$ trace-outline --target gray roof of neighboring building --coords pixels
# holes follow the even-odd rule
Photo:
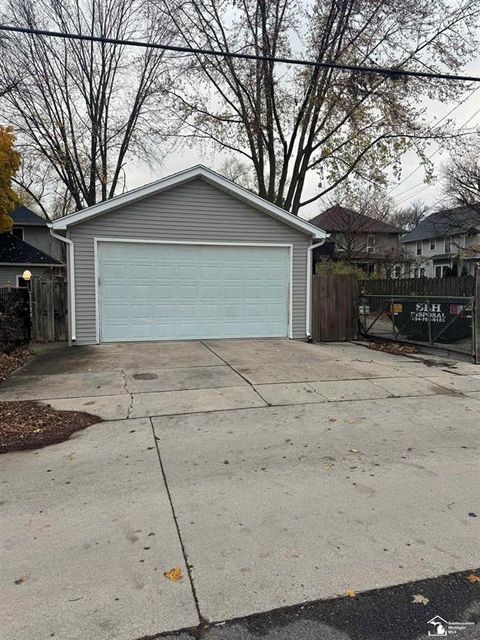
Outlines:
[[[403,232],[401,229],[389,223],[382,220],[378,220],[357,212],[351,209],[338,205],[334,205],[325,211],[310,219],[309,222],[328,232],[343,232],[347,231],[351,233],[380,233],[398,235]]]
[[[432,238],[442,237],[464,233],[480,232],[480,205],[478,209],[469,207],[460,207],[439,211],[431,214],[421,222],[401,239],[403,243],[425,240]]]
[[[46,220],[26,207],[21,205],[18,205],[11,214],[11,216],[14,222],[14,225],[25,225],[46,226],[47,224]]]
[[[0,234],[0,264],[25,265],[61,266],[61,262],[42,251],[7,232]]]

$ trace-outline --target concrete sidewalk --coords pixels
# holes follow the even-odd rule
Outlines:
[[[38,399],[59,408],[87,410],[108,420],[75,434],[70,441],[35,451],[6,454],[1,457],[3,543],[1,605],[7,639],[54,637],[83,640],[129,640],[198,625],[200,617],[216,622],[342,593],[349,589],[362,591],[479,566],[480,502],[479,476],[480,368],[464,362],[449,366],[432,357],[429,363],[372,351],[355,344],[310,345],[283,340],[232,340],[197,342],[129,344],[47,349],[0,387],[0,400]],[[173,584],[162,573],[177,565],[183,570],[184,580]]]
[[[198,616],[171,507],[159,467],[150,421],[144,419],[105,423],[78,433],[68,441],[36,451],[5,454],[0,461],[2,490],[2,596],[0,600],[1,636],[7,640],[28,640],[54,637],[64,640],[72,638],[130,640],[152,635],[162,630],[198,625]],[[162,573],[178,565],[186,578],[177,584],[167,580]]]

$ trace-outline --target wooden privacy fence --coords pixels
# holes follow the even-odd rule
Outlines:
[[[44,342],[64,341],[68,339],[67,320],[67,284],[63,279],[57,278],[50,278],[44,279],[37,277],[33,277],[31,281],[31,298],[32,340]]]
[[[312,283],[312,339],[317,342],[332,341],[345,341],[356,339],[358,335],[358,281],[355,276],[347,275],[327,274],[329,275],[314,275]]]
[[[463,276],[465,277],[424,278],[398,279],[364,280],[359,282],[360,291],[365,294],[370,295],[418,295],[472,297],[475,295],[475,276]]]

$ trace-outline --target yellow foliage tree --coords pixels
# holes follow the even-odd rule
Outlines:
[[[10,214],[18,203],[19,199],[12,187],[12,179],[20,167],[21,159],[19,152],[14,149],[15,138],[11,127],[0,127],[0,234],[10,232],[13,225],[13,221]]]

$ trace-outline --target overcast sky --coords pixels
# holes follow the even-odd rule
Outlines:
[[[152,170],[142,164],[132,165],[127,169],[128,180],[127,187],[131,189],[196,164],[201,163],[217,171],[226,156],[214,151],[204,152],[192,148],[177,150],[168,156],[161,167]],[[401,183],[394,188],[394,182],[390,188],[392,194],[399,207],[406,207],[412,201],[421,199],[434,208],[442,208],[442,199],[439,181],[435,181],[429,185],[424,184],[424,172],[415,154],[411,152],[404,156]],[[475,112],[480,109],[480,83],[475,92],[449,116],[461,127],[469,120],[467,128],[472,129],[480,126],[480,112],[474,116]],[[460,101],[448,103],[433,102],[428,105],[428,117],[433,121],[435,117],[438,121],[463,100],[465,96]],[[432,161],[435,165],[437,177],[443,164],[447,159],[449,154],[433,142],[428,155],[433,154]],[[317,202],[301,210],[301,217],[310,218],[316,215],[324,208],[321,203]],[[480,56],[463,69],[464,74],[480,76]],[[312,172],[307,180],[307,195],[315,195],[317,182],[315,174]],[[415,172],[411,176],[407,177],[411,172]]]

